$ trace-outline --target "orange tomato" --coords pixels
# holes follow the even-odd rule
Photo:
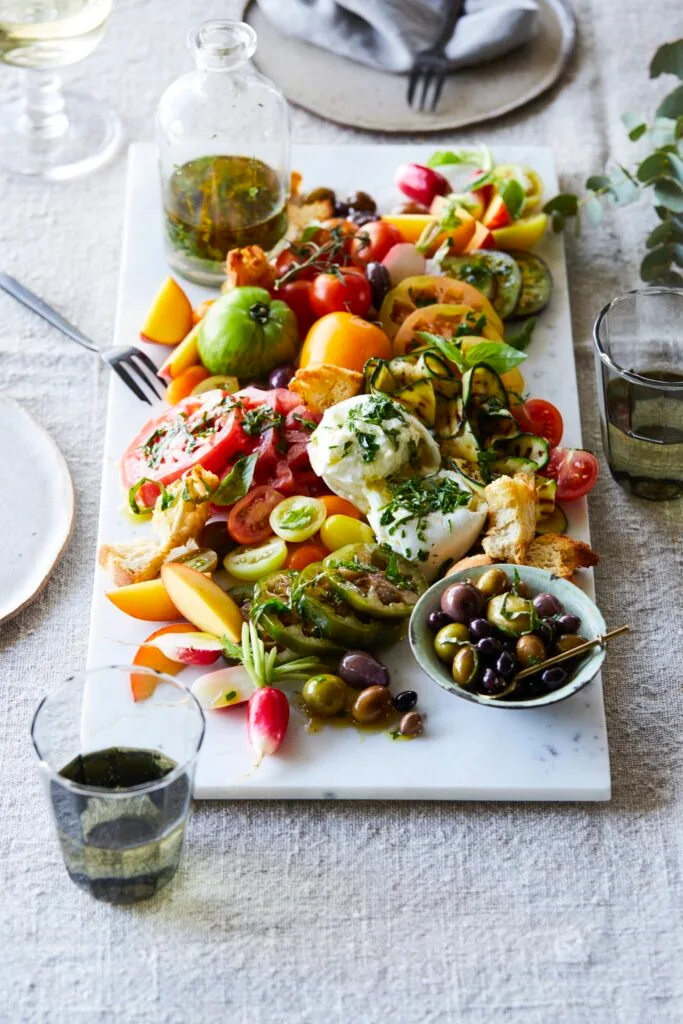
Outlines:
[[[314,541],[310,541],[295,545],[289,545],[289,552],[287,560],[284,568],[301,571],[309,565],[322,560],[329,554],[327,547],[320,542]]]
[[[326,507],[328,517],[339,514],[349,516],[356,519],[361,519],[362,515],[358,508],[349,501],[336,495],[324,495],[319,498]]]
[[[334,365],[362,373],[366,361],[372,357],[388,359],[392,354],[392,346],[385,333],[377,326],[347,312],[334,312],[326,315],[312,325],[306,337],[300,356],[300,367],[305,368],[323,364]]]
[[[167,388],[165,394],[166,400],[170,405],[174,405],[190,395],[195,386],[209,377],[209,373],[204,366],[198,365],[193,365],[188,368],[177,377],[173,379]]]
[[[192,320],[193,324],[196,324],[203,319],[211,305],[215,302],[215,299],[207,299],[197,305],[192,312]]]

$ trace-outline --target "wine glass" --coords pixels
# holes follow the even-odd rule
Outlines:
[[[17,69],[18,91],[2,93],[0,100],[0,167],[12,172],[55,180],[66,180],[88,173],[102,166],[116,151],[121,139],[121,125],[115,112],[99,101],[84,95],[63,94],[60,76],[53,70],[76,62],[90,55],[101,40],[113,0],[0,0],[0,61]]]

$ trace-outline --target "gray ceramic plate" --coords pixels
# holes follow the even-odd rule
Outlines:
[[[538,0],[539,16],[535,39],[506,56],[487,63],[455,72],[447,78],[438,110],[432,114],[414,112],[406,102],[407,77],[372,69],[297,39],[281,35],[265,18],[253,0],[245,5],[244,19],[257,31],[259,45],[253,61],[258,69],[273,81],[290,101],[327,119],[356,128],[389,132],[434,132],[474,125],[509,112],[539,96],[559,79],[574,49],[575,37],[574,19],[563,0]]]
[[[562,688],[538,698],[526,701],[494,700],[462,689],[455,683],[448,668],[437,656],[434,650],[434,635],[427,625],[427,615],[439,607],[443,591],[455,582],[467,580],[474,582],[492,566],[484,566],[455,573],[435,582],[419,600],[412,614],[409,627],[409,639],[414,654],[423,671],[439,686],[458,697],[488,707],[523,709],[546,706],[566,699],[586,685],[597,675],[605,656],[605,648],[595,647],[585,658],[579,669]],[[542,592],[550,592],[558,598],[567,611],[578,616],[581,621],[580,633],[589,640],[607,631],[602,614],[594,603],[583,591],[568,581],[553,577],[549,571],[532,567],[501,564],[494,567],[504,570],[511,580],[516,568],[522,581],[528,585],[532,595]]]

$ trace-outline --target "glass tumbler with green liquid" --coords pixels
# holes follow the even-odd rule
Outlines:
[[[151,897],[173,878],[180,860],[190,806],[195,767],[204,732],[204,715],[194,696],[177,681],[152,670],[135,667],[102,667],[70,677],[42,700],[34,716],[32,735],[67,871],[73,882],[99,900],[124,905]]]
[[[668,500],[683,497],[683,290],[659,287],[653,287],[629,292],[612,300],[600,313],[595,323],[594,338],[603,442],[611,473],[623,487],[636,496],[652,500]]]

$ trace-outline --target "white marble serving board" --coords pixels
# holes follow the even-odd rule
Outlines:
[[[522,711],[483,708],[457,699],[433,684],[416,666],[406,641],[386,654],[395,690],[415,688],[427,723],[424,736],[413,742],[395,742],[386,734],[359,734],[351,729],[328,728],[310,735],[295,709],[282,750],[250,774],[253,758],[247,739],[243,707],[208,715],[208,728],[197,771],[195,796],[206,799],[259,798],[538,800],[607,800],[610,795],[610,776],[601,684],[598,679],[577,695],[547,710]],[[130,148],[121,276],[114,344],[139,344],[139,328],[151,300],[168,271],[162,247],[161,214],[155,152],[150,144]],[[564,252],[560,237],[548,236],[538,248],[552,268],[556,287],[549,308],[541,315],[524,369],[529,393],[555,401],[564,415],[566,444],[580,446],[581,435]],[[435,147],[429,145],[294,146],[293,165],[303,173],[306,189],[326,184],[344,193],[359,188],[372,192],[385,210],[399,199],[392,186],[394,170],[400,162],[426,160]],[[147,527],[134,527],[121,513],[124,502],[118,475],[118,458],[151,413],[112,374],[110,386],[98,541],[122,540]],[[102,571],[96,570],[88,665],[130,663],[136,647],[155,626],[123,615],[103,595],[111,583]],[[526,162],[542,175],[549,195],[558,189],[552,151],[544,147],[500,146],[494,150],[498,162]],[[588,525],[585,501],[571,507],[571,534],[588,541]],[[106,701],[97,709],[101,720],[94,722],[100,742],[107,719],[132,712]],[[168,349],[149,344],[144,348],[160,363]],[[210,293],[189,285],[188,291],[194,302]],[[592,578],[586,573],[580,583],[592,593]],[[191,681],[196,670],[187,669],[181,678]]]

